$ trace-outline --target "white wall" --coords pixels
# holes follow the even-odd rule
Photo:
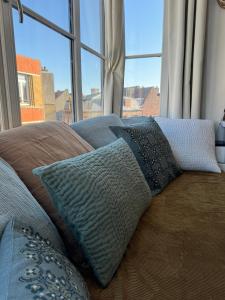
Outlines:
[[[207,26],[205,56],[205,61],[203,75],[203,88],[202,99],[203,103],[202,116],[204,118],[210,119],[218,121],[222,118],[225,107],[225,9],[223,9],[218,5],[217,0],[208,0],[208,11]]]

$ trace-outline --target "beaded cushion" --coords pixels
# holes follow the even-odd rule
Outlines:
[[[153,195],[154,195],[162,191],[163,188],[171,181],[181,174],[181,170],[174,158],[172,151],[169,144],[167,140],[156,121],[150,116],[147,121],[128,126],[110,126],[110,128],[117,137],[120,138],[122,137],[128,144],[131,148],[133,152],[148,183]]]
[[[89,299],[87,288],[81,276],[76,269],[66,257],[53,248],[51,242],[30,226],[20,224],[13,218],[6,226],[1,240],[0,249],[0,299],[11,300],[33,299],[36,300],[56,300],[60,299],[81,300]]]

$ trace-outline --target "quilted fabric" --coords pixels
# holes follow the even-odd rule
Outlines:
[[[176,162],[174,158],[169,144],[166,138],[163,134],[160,128],[151,116],[148,121],[143,122],[128,126],[119,127],[117,126],[110,126],[110,129],[114,132],[116,136],[120,138],[124,138],[131,148],[137,160],[153,194],[154,195],[162,191],[165,186],[179,175],[181,174],[181,170]]]
[[[42,208],[28,190],[24,184],[20,179],[15,172],[4,160],[0,159],[0,236],[6,224],[11,218],[16,216],[24,221],[37,228],[41,222],[47,224],[44,230],[45,234],[51,241],[58,250],[64,251],[64,247],[60,237],[57,232],[55,227],[48,216]]]
[[[203,171],[214,172],[220,173],[221,171],[217,163],[215,152],[215,136],[214,125],[212,121],[208,120],[180,119],[172,119],[157,117],[155,119],[161,128],[163,132],[167,138],[171,146],[174,155],[183,170]]]
[[[58,299],[85,300],[89,299],[87,288],[82,278],[78,272],[68,259],[59,252],[55,250],[50,241],[37,230],[30,226],[26,225],[22,225],[13,219],[9,222],[4,231],[0,247],[0,269],[2,270],[0,274],[0,299],[11,300],[19,299],[28,300],[49,300]]]
[[[46,187],[51,195],[54,202],[62,216],[73,231],[75,236],[79,241],[84,251],[86,257],[100,283],[104,286],[108,284],[119,265],[131,237],[136,227],[141,216],[150,203],[151,193],[137,162],[132,152],[127,144],[122,139],[118,139],[117,141],[109,145],[78,157],[66,160],[47,166],[36,168],[33,172],[40,177]]]

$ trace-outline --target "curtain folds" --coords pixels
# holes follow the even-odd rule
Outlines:
[[[203,69],[204,51],[206,27],[207,7],[207,0],[165,0],[164,27],[163,50],[162,65],[161,88],[161,115],[172,118],[200,118],[201,108],[202,74]]]
[[[121,115],[123,96],[124,67],[125,61],[125,49],[124,26],[124,8],[122,0],[104,0],[105,18],[105,54],[106,58],[105,65],[104,92],[104,114],[117,113],[115,114]]]

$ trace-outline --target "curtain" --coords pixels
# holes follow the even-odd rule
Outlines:
[[[202,74],[203,69],[204,51],[206,27],[207,5],[208,0],[165,0],[164,25],[163,50],[162,61],[161,92],[161,115],[172,118],[200,118],[201,108]]]
[[[124,8],[122,0],[104,0],[105,20],[105,54],[106,58],[105,65],[104,92],[104,114],[117,113],[115,114],[121,115],[122,108],[123,94],[124,69],[125,59],[125,50],[124,27]]]

